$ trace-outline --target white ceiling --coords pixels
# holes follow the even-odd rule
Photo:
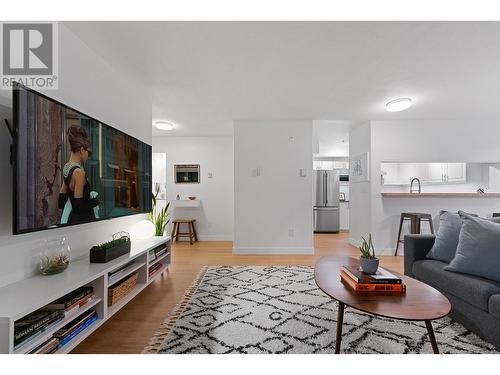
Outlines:
[[[67,22],[67,26],[119,71],[139,77],[153,93],[153,119],[170,120],[178,126],[170,135],[231,135],[233,119],[280,118],[295,118],[347,120],[387,119],[500,118],[498,100],[500,89],[500,22]],[[407,95],[415,100],[413,107],[401,113],[387,113],[384,108],[387,100]]]

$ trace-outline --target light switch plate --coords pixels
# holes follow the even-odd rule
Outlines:
[[[306,177],[307,175],[307,169],[303,168],[301,168],[299,174],[300,172],[300,177]]]
[[[213,173],[211,172],[208,173],[208,177],[209,179],[213,178]]]

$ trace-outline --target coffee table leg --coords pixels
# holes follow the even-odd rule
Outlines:
[[[439,354],[439,351],[437,343],[435,337],[431,322],[426,320],[425,322],[426,326],[429,336],[430,341],[433,349],[434,354]]]
[[[342,336],[342,331],[344,312],[344,303],[340,302],[338,302],[338,309],[337,326],[336,339],[335,354],[339,354],[340,353],[340,349]]]

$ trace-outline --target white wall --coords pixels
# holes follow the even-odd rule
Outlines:
[[[353,182],[352,179],[349,183],[349,225],[350,235],[349,242],[356,246],[360,246],[361,237],[365,237],[370,233],[371,227],[371,199],[370,182]],[[349,152],[351,158],[371,151],[371,127],[369,121],[351,129],[349,136]]]
[[[274,121],[234,121],[234,170],[235,224],[233,253],[268,253],[273,254],[302,253],[313,254],[312,191],[312,122],[308,120]],[[300,177],[299,171],[302,167],[307,170],[306,177]],[[260,168],[260,177],[256,172]]]
[[[117,73],[62,24],[59,24],[59,90],[45,91],[45,94],[94,117],[144,141],[151,144],[151,96],[142,86]],[[3,179],[3,189],[0,200],[0,286],[25,278],[36,272],[40,241],[47,238],[64,235],[70,243],[73,258],[87,255],[91,245],[110,239],[111,234],[119,230],[130,230],[133,224],[143,218],[144,214],[102,222],[12,236],[12,169],[8,162],[9,145],[10,139],[2,123],[0,133],[0,174]],[[10,103],[10,92],[2,92],[2,103]]]
[[[371,209],[371,232],[374,237],[375,246],[380,250],[385,251],[393,250],[396,243],[400,212],[418,212],[431,213],[436,220],[440,210],[463,210],[484,216],[488,216],[500,210],[500,198],[381,198],[380,165],[381,161],[444,162],[498,162],[500,158],[500,121],[456,120],[395,120],[393,121],[372,121],[369,125],[371,136],[371,184],[369,202],[365,202]],[[359,212],[351,215],[351,228],[365,226],[358,223],[362,218]],[[360,193],[354,194],[351,189],[351,202],[360,199],[365,200],[366,196]],[[351,133],[351,148],[354,141],[355,134]],[[354,239],[360,239],[353,234]],[[422,227],[427,230],[425,223]]]
[[[317,148],[313,151],[316,157],[349,157],[349,142],[350,122],[344,121],[333,121],[321,120],[319,121],[313,121],[313,148]]]
[[[196,229],[200,240],[233,240],[234,190],[233,137],[153,137],[153,152],[163,152],[167,154],[166,176],[167,180],[167,200],[174,200],[178,193],[183,200],[190,196],[196,196],[201,202],[201,208],[171,208],[170,220],[177,218],[196,219]],[[174,164],[200,164],[201,182],[197,184],[175,184],[173,173]],[[208,173],[212,173],[213,177],[208,179]]]

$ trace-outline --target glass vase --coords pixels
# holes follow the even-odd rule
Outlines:
[[[70,247],[65,237],[59,237],[45,241],[44,247],[40,254],[40,259],[39,266],[40,272],[44,275],[50,275],[59,273],[65,270],[68,266],[70,262]]]

